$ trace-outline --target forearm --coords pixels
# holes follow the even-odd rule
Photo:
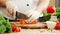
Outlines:
[[[38,5],[36,9],[36,10],[41,11],[42,11],[48,7],[49,3],[50,0],[41,0]]]

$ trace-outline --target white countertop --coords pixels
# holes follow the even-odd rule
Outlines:
[[[9,33],[10,34],[60,34],[60,30],[51,30],[53,31],[46,29],[22,29],[20,32],[16,33]],[[7,33],[7,34],[8,34],[8,33]]]

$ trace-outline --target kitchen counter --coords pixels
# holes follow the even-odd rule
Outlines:
[[[16,33],[17,32],[9,33],[4,33],[7,34],[60,34],[60,30],[54,30],[56,29],[50,30],[46,28],[45,28],[41,29],[43,28],[37,29],[32,29],[26,28],[28,29],[21,29],[21,31]],[[12,23],[12,22],[11,21],[11,23]]]
[[[54,30],[42,29],[23,29],[19,32],[15,33],[4,33],[7,34],[60,34],[60,30]]]

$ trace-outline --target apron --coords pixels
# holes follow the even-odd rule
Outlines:
[[[38,5],[39,0],[9,0],[12,1],[16,4],[17,8],[18,6],[18,11],[21,12],[21,11],[25,13],[25,12],[30,10],[34,8]],[[3,9],[5,10],[0,9],[2,10],[2,14],[7,18],[11,20],[15,20],[15,18],[12,18],[7,12],[7,10]],[[42,17],[44,15],[42,14],[39,16]]]
[[[16,18],[17,19],[23,18],[27,19],[28,17],[23,16],[25,15],[19,14],[22,13],[26,13],[24,12],[28,11],[32,9],[36,9],[34,8],[38,5],[39,1],[40,0],[12,0],[16,5],[18,7],[18,11],[16,12],[21,12],[19,13],[17,13]]]
[[[24,12],[32,9],[37,6],[37,5],[39,1],[40,0],[11,0],[14,1],[18,8],[18,10]]]

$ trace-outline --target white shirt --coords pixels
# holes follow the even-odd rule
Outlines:
[[[37,6],[37,5],[39,1],[40,0],[11,0],[14,1],[18,8],[18,10],[24,12],[32,9]]]
[[[7,2],[9,5],[7,5],[11,7],[9,8],[16,8],[14,7],[16,5],[18,8],[19,13],[20,12],[24,12],[25,13],[27,11],[32,9],[36,7],[39,2],[39,0],[9,0],[13,2]],[[12,18],[10,16],[6,16],[10,14],[4,13],[2,12],[6,18],[11,19],[13,19],[15,18]],[[42,15],[44,14],[40,14],[40,17],[44,16]],[[12,3],[10,4],[8,3]],[[10,6],[12,5],[14,6]],[[15,9],[15,11],[16,11],[16,10]],[[14,17],[15,17],[15,16],[14,15]],[[9,18],[9,17],[10,17],[10,18]]]

